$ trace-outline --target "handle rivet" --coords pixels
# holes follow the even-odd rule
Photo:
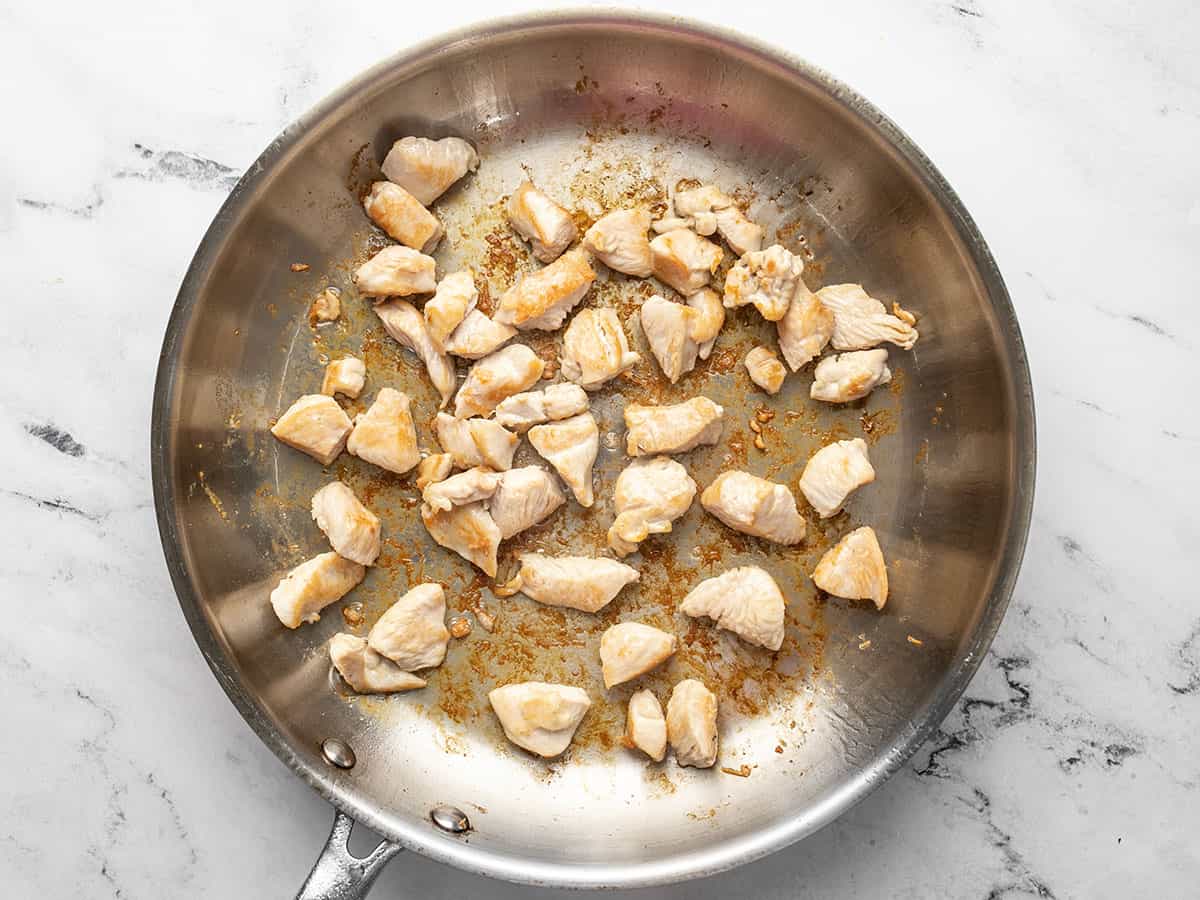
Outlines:
[[[461,834],[470,830],[471,826],[467,815],[458,808],[447,805],[440,805],[430,810],[430,817],[433,823],[441,830],[454,834]]]
[[[356,762],[356,757],[352,748],[345,742],[336,738],[328,738],[322,744],[322,753],[326,761],[337,768],[346,769],[352,768]]]

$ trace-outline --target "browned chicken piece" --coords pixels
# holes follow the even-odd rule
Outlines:
[[[796,544],[803,540],[806,528],[805,522],[797,510],[795,499],[789,487],[740,471],[729,471],[718,476],[701,495],[701,503],[704,509],[735,530],[786,545]]]
[[[576,314],[564,333],[561,357],[562,376],[589,391],[598,389],[605,383],[631,368],[640,360],[640,356],[629,349],[628,341],[615,310],[611,308],[586,308]]]
[[[533,255],[543,263],[551,263],[562,254],[578,236],[578,232],[568,212],[526,179],[510,197],[506,205],[506,215],[513,229],[524,239],[530,242]]]
[[[591,507],[594,501],[592,478],[592,468],[599,449],[599,432],[596,422],[589,411],[570,418],[533,427],[528,433],[530,443],[540,456],[552,465],[558,474],[571,489],[577,501],[584,507]]]
[[[590,252],[611,269],[637,277],[647,277],[652,274],[653,266],[650,244],[647,234],[650,227],[651,213],[646,207],[611,211],[596,221],[584,235],[583,244]]]
[[[594,613],[608,605],[624,587],[639,580],[640,574],[630,566],[612,559],[575,556],[553,557],[538,553],[525,553],[520,556],[521,568],[511,585],[535,601],[552,606],[563,607]]]
[[[503,426],[522,433],[532,426],[569,417],[589,410],[588,394],[578,385],[571,383],[549,385],[546,389],[519,393],[507,398],[496,407],[495,420]]]
[[[837,514],[850,494],[859,487],[872,482],[875,477],[875,471],[869,460],[867,444],[862,438],[833,442],[818,450],[809,460],[799,481],[799,488],[823,519]]]
[[[477,307],[478,293],[474,282],[473,273],[469,270],[463,270],[446,275],[439,284],[433,297],[425,303],[423,313],[430,335],[435,345],[444,352],[446,343],[468,314]]]
[[[368,195],[364,200],[364,209],[373,222],[392,238],[402,244],[423,254],[431,254],[444,235],[444,228],[435,216],[431,213],[411,194],[402,187],[387,181],[378,181],[373,184]]]
[[[311,456],[323,465],[329,465],[343,450],[353,428],[351,420],[332,397],[319,394],[302,396],[280,417],[270,431],[280,441]]]
[[[687,298],[687,305],[693,314],[689,322],[688,336],[698,344],[698,355],[701,360],[706,360],[709,356],[725,320],[725,311],[721,298],[713,290],[705,288]]]
[[[317,525],[326,536],[337,553],[347,559],[368,566],[374,564],[381,550],[381,527],[379,518],[364,506],[351,489],[340,481],[335,481],[324,486],[314,494],[311,504],[311,514]]]
[[[436,510],[448,511],[454,507],[492,498],[500,483],[500,474],[485,467],[476,467],[427,486],[422,492],[422,498],[425,504]]]
[[[775,580],[764,570],[754,565],[731,569],[717,576],[703,580],[685,597],[680,606],[681,611],[693,618],[708,617],[720,628],[732,631],[745,641],[777,652],[782,645],[785,634],[785,600]]]
[[[814,381],[810,388],[810,396],[815,399],[833,403],[846,403],[866,397],[874,388],[891,380],[891,371],[887,364],[888,352],[883,348],[847,352],[821,359],[814,371]]]
[[[342,597],[363,580],[366,570],[363,565],[344,558],[331,551],[319,555],[293,568],[279,583],[270,595],[270,601],[277,616],[286,627],[294,629],[305,623],[312,623],[319,620],[321,610]]]
[[[655,668],[675,653],[678,648],[678,641],[675,635],[638,622],[622,622],[610,627],[602,634],[599,647],[604,684],[607,689],[629,681]]]
[[[690,507],[696,492],[696,485],[683,466],[668,457],[641,457],[630,463],[617,478],[614,494],[615,519],[607,534],[608,545],[621,557],[636,552],[640,543],[653,534],[670,533],[674,521],[684,515]]]
[[[499,484],[488,505],[489,512],[500,531],[502,539],[508,539],[525,530],[542,522],[566,502],[566,496],[554,476],[539,466],[523,466],[500,473]]]
[[[381,168],[386,178],[404,188],[422,204],[427,207],[465,174],[476,170],[480,160],[473,147],[461,138],[449,137],[438,140],[409,136],[396,141],[383,161]]]
[[[461,506],[455,506],[448,510],[437,510],[423,503],[421,507],[421,518],[430,534],[438,544],[458,554],[491,577],[496,576],[497,566],[496,555],[501,538],[499,530],[481,501]]]
[[[357,399],[365,384],[366,368],[363,361],[353,357],[345,357],[330,362],[326,368],[322,385],[321,393],[331,397],[339,393],[351,399]]]
[[[455,459],[451,453],[439,453],[423,458],[418,465],[416,482],[416,486],[419,491],[423,491],[427,486],[443,480],[449,476],[452,471]]]
[[[433,258],[405,246],[392,245],[382,249],[354,272],[353,278],[360,295],[372,298],[399,297],[432,292],[436,289],[435,269],[437,264]]]
[[[816,293],[823,305],[833,313],[835,324],[830,342],[835,350],[863,350],[872,348],[883,342],[890,342],[906,350],[912,348],[919,336],[911,321],[916,319],[896,303],[897,315],[888,314],[883,303],[872,297],[858,284],[840,284],[823,287]]]
[[[596,277],[585,252],[577,248],[566,253],[552,263],[537,271],[524,276],[501,296],[499,308],[493,317],[495,322],[525,330],[535,329],[553,331],[561,326],[566,316],[584,297]]]
[[[777,322],[784,318],[798,289],[802,284],[803,258],[792,254],[780,245],[776,244],[762,251],[747,253],[730,270],[725,283],[723,303],[726,308],[735,308],[752,303],[765,319]]]
[[[425,366],[432,382],[442,399],[441,406],[445,406],[453,395],[457,385],[454,363],[435,344],[422,314],[409,302],[396,299],[377,304],[373,307],[388,334],[403,346],[415,353]]]
[[[365,638],[346,633],[338,633],[329,641],[329,649],[331,661],[341,676],[355,692],[362,694],[401,692],[425,687],[427,683],[424,679],[403,670],[393,662],[370,648]]]
[[[555,758],[567,749],[580,722],[592,703],[585,691],[578,687],[540,682],[525,682],[504,685],[491,691],[488,697],[508,739],[524,749],[544,758]]]
[[[481,359],[498,349],[517,334],[517,330],[511,326],[499,324],[477,309],[471,309],[465,316],[463,320],[454,330],[444,344],[444,348],[447,353],[464,358],[474,360]]]
[[[888,595],[888,578],[885,562],[874,530],[869,527],[859,527],[845,536],[821,558],[813,574],[813,579],[819,589],[835,596],[853,600],[870,599],[878,610],[884,608]]]
[[[682,375],[694,369],[700,346],[690,335],[696,316],[695,311],[688,306],[654,295],[643,303],[640,312],[640,325],[653,354],[666,378],[674,385]]]
[[[500,472],[510,469],[520,438],[494,421],[480,418],[458,419],[444,413],[439,413],[434,421],[439,443],[453,458],[455,465],[463,469],[482,465]]]
[[[627,708],[626,737],[630,745],[644,753],[656,762],[661,762],[665,756],[667,744],[666,722],[661,705],[653,693],[646,688],[631,695]]]
[[[650,242],[653,264],[653,275],[685,296],[690,296],[708,285],[721,262],[724,254],[720,247],[687,229],[677,229],[658,236]]]
[[[834,328],[834,315],[806,285],[802,278],[798,281],[790,304],[784,317],[776,323],[780,348],[787,363],[794,372],[819,356],[831,339]]]
[[[698,446],[715,444],[720,439],[724,409],[709,399],[701,396],[682,403],[662,406],[648,406],[632,403],[624,408],[624,418],[627,430],[626,453],[632,457],[686,452]]]
[[[420,461],[416,432],[411,413],[411,402],[407,395],[391,388],[382,388],[370,408],[356,417],[354,430],[346,446],[350,453],[391,472],[403,474],[415,467]]]
[[[473,416],[489,416],[503,400],[528,388],[540,380],[545,364],[527,345],[515,344],[497,351],[473,365],[458,393],[455,403],[455,417],[466,418]]]
[[[340,317],[341,308],[340,299],[340,291],[334,287],[327,287],[313,300],[309,312],[310,320],[315,323],[327,323],[335,321]]]
[[[698,234],[707,235],[719,232],[737,256],[741,256],[748,252],[757,251],[761,248],[764,232],[762,228],[749,220],[735,204],[733,200],[714,185],[704,185],[697,188],[678,192],[674,199],[674,208],[677,216],[690,221]]]
[[[715,763],[718,750],[717,715],[717,700],[715,695],[696,679],[687,679],[678,683],[673,690],[667,706],[666,721],[668,739],[679,765],[707,768]]]
[[[779,360],[773,351],[764,346],[757,346],[748,353],[744,362],[750,378],[759,387],[771,395],[777,394],[782,387],[787,374],[786,368]]]
[[[411,672],[438,666],[444,661],[450,634],[444,623],[446,608],[444,590],[439,583],[424,583],[413,587],[387,609],[370,630],[367,640],[369,648],[393,661],[400,669]]]

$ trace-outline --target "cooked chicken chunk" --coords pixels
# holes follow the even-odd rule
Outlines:
[[[477,305],[478,293],[474,281],[473,274],[469,269],[448,274],[438,283],[434,296],[426,302],[423,312],[430,335],[435,345],[443,350],[451,335]]]
[[[457,419],[445,413],[438,413],[435,424],[439,444],[453,457],[455,465],[461,468],[484,466],[497,471],[504,471],[510,469],[520,438],[494,421],[480,418]]]
[[[442,399],[441,406],[445,406],[454,393],[457,386],[454,364],[445,353],[441,352],[433,340],[422,314],[409,302],[396,299],[377,304],[375,310],[388,334],[402,345],[415,353],[425,366],[432,382]]]
[[[715,444],[720,439],[724,409],[706,397],[700,396],[678,404],[662,406],[646,406],[634,403],[627,405],[624,410],[624,418],[627,430],[626,453],[632,457],[686,452],[698,446]]]
[[[554,262],[535,272],[526,275],[503,294],[493,321],[523,330],[537,329],[553,331],[560,327],[566,316],[584,297],[596,276],[584,251],[578,248],[564,254]]]
[[[772,350],[764,346],[757,346],[748,353],[744,361],[745,366],[752,381],[759,387],[771,395],[777,394],[782,387],[788,371]]]
[[[410,193],[399,185],[386,181],[374,182],[364,202],[364,209],[371,220],[396,241],[423,254],[431,254],[444,235],[444,228],[436,217],[431,213]]]
[[[785,359],[793,371],[797,371],[820,354],[828,343],[833,333],[834,325],[834,314],[825,307],[817,295],[810,291],[801,279],[797,282],[791,303],[784,317],[776,323],[778,340]]]
[[[309,310],[310,323],[315,324],[327,323],[337,320],[340,316],[341,309],[340,298],[340,291],[334,287],[327,287],[313,300]]]
[[[668,739],[679,765],[709,768],[715,763],[718,749],[717,718],[717,697],[696,679],[686,679],[675,686],[667,705],[666,724]]]
[[[787,486],[771,482],[745,472],[733,471],[723,473],[700,495],[704,509],[735,530],[787,545],[799,543],[805,535],[805,522],[797,510],[793,494]]]
[[[441,665],[445,657],[450,635],[444,623],[446,608],[444,591],[439,583],[423,583],[412,588],[388,608],[369,631],[367,640],[369,648],[391,660],[402,670],[411,672]]]
[[[907,319],[913,317],[904,310],[906,318],[888,313],[883,303],[872,297],[858,284],[840,284],[823,287],[817,292],[817,296],[825,307],[834,314],[834,326],[831,343],[835,350],[862,350],[872,348],[883,342],[890,342],[906,350],[912,348],[920,335]]]
[[[803,284],[801,275],[804,267],[803,258],[792,254],[780,245],[776,244],[762,251],[747,253],[730,270],[725,283],[723,303],[726,308],[735,308],[752,303],[765,319],[777,322],[784,318],[799,285]]]
[[[466,173],[476,171],[480,160],[473,147],[461,138],[449,137],[437,141],[421,137],[405,137],[395,142],[382,163],[383,174],[391,181],[406,189],[424,206],[428,206]]]
[[[449,476],[453,468],[454,458],[451,453],[439,453],[423,458],[418,465],[416,483],[417,490],[423,491],[427,486],[441,481]]]
[[[293,568],[270,593],[270,601],[277,616],[286,627],[294,629],[305,623],[313,623],[320,619],[320,611],[343,596],[362,581],[366,570],[363,565],[344,558],[332,551],[321,554]]]
[[[350,453],[389,471],[401,474],[408,472],[420,462],[416,431],[411,414],[411,402],[407,395],[387,387],[380,390],[375,400],[367,410],[356,417],[354,430],[346,446]]]
[[[689,220],[698,234],[710,235],[717,230],[738,256],[761,249],[764,232],[762,228],[749,220],[735,204],[733,200],[714,185],[705,185],[698,188],[678,192],[674,199],[674,208],[677,216]]]
[[[683,466],[666,456],[636,458],[619,474],[615,487],[614,500],[616,518],[607,535],[609,546],[621,557],[637,551],[639,544],[652,534],[669,533],[672,529],[672,523],[686,513],[696,493],[696,485]]]
[[[330,362],[326,368],[322,385],[321,393],[331,397],[339,393],[351,399],[357,399],[365,384],[366,368],[363,361],[353,357],[345,357]]]
[[[379,298],[393,296],[401,297],[435,291],[435,259],[405,246],[392,245],[382,249],[353,273],[353,278],[360,294],[366,297]]]
[[[349,418],[333,398],[322,394],[302,396],[282,415],[271,429],[271,433],[280,441],[311,456],[323,465],[329,465],[343,450],[353,427]]]
[[[638,571],[623,563],[602,557],[594,558],[574,556],[552,557],[537,553],[525,553],[520,556],[521,567],[512,585],[532,599],[543,604],[594,613],[606,606],[626,585],[637,582],[640,577]]]
[[[562,754],[568,747],[579,724],[592,703],[585,691],[578,687],[540,682],[525,682],[506,685],[492,690],[488,697],[508,739],[524,749],[544,758],[553,758]]]
[[[720,247],[687,229],[677,229],[658,236],[650,242],[653,264],[653,275],[685,296],[692,295],[709,284],[724,255]]]
[[[423,503],[421,509],[421,518],[431,536],[440,545],[458,554],[491,577],[495,576],[497,569],[497,551],[501,537],[499,529],[480,501],[453,508],[447,511],[437,510]]]
[[[683,599],[680,610],[690,617],[709,617],[720,628],[732,631],[747,642],[776,651],[782,646],[785,630],[785,600],[775,580],[763,569],[753,566],[735,568],[701,582]]]
[[[495,407],[495,420],[505,427],[522,433],[532,426],[562,419],[587,411],[589,407],[588,395],[579,385],[571,383],[559,383],[541,390],[519,393],[507,398]]]
[[[566,498],[556,479],[541,466],[524,466],[501,473],[499,484],[489,503],[489,512],[500,531],[502,539],[507,539],[543,521],[566,502]]]
[[[871,599],[878,610],[882,609],[886,603],[888,592],[888,578],[885,562],[874,530],[870,527],[859,527],[845,536],[821,558],[813,574],[813,580],[819,588],[832,595],[848,599]]]
[[[381,532],[380,519],[362,504],[352,490],[340,481],[335,481],[324,486],[315,493],[311,502],[311,515],[336,552],[347,559],[366,566],[372,565],[378,557],[381,547],[380,536]]]
[[[623,622],[610,627],[602,635],[599,648],[604,682],[606,689],[627,682],[653,669],[674,654],[679,646],[675,635],[638,622]]]
[[[347,633],[338,633],[329,641],[330,659],[341,676],[354,691],[365,694],[401,692],[425,687],[427,683],[424,679],[403,670],[393,662],[370,648],[366,639]]]
[[[656,762],[661,762],[666,753],[667,737],[666,722],[661,705],[653,693],[646,688],[635,693],[630,697],[627,708],[626,737],[630,745],[644,753]]]
[[[504,348],[476,362],[471,368],[457,395],[455,403],[455,417],[466,418],[473,416],[489,416],[500,402],[514,394],[525,390],[541,379],[545,364],[527,345],[515,344]]]
[[[590,411],[562,420],[533,427],[527,432],[530,443],[540,456],[552,465],[558,474],[572,491],[577,501],[584,507],[592,506],[594,499],[592,480],[592,468],[599,449],[599,429]]]
[[[866,441],[859,438],[831,443],[817,451],[808,462],[799,481],[799,489],[822,518],[829,518],[839,511],[850,494],[859,487],[872,482],[876,475],[869,459]]]
[[[705,288],[687,298],[687,305],[694,313],[689,322],[688,336],[698,344],[698,357],[704,361],[709,357],[717,336],[725,321],[725,310],[720,297],[711,289]]]
[[[588,390],[596,390],[608,381],[631,368],[640,361],[640,356],[629,349],[628,341],[615,310],[611,308],[586,308],[577,313],[565,331],[560,359],[562,376]]]
[[[476,467],[427,486],[421,493],[424,503],[436,510],[449,510],[453,507],[488,499],[496,492],[500,482],[500,474],[484,467]]]
[[[578,236],[578,231],[567,211],[527,180],[512,194],[506,205],[506,216],[513,229],[524,239],[530,242],[533,255],[542,263],[551,263],[561,255]]]
[[[650,211],[644,207],[611,211],[596,221],[584,235],[583,245],[593,254],[610,268],[623,273],[639,277],[647,277],[652,274],[653,267],[649,240],[647,236],[651,217]]]
[[[492,353],[517,334],[517,330],[507,325],[499,324],[477,309],[472,309],[465,316],[461,324],[453,331],[444,344],[444,348],[447,353],[467,359],[479,359]]]
[[[814,381],[810,389],[810,396],[815,399],[833,403],[845,403],[866,397],[876,386],[888,383],[891,379],[891,371],[887,364],[888,354],[887,349],[880,348],[869,350],[847,352],[821,359],[814,371]]]
[[[692,370],[696,363],[699,348],[697,342],[690,337],[690,331],[696,314],[688,306],[654,295],[646,300],[641,307],[640,316],[641,327],[649,345],[665,377],[673,384],[684,374]]]

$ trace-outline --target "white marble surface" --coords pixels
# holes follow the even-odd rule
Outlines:
[[[1022,321],[1038,399],[1040,463],[1034,526],[1016,597],[990,656],[942,731],[888,784],[826,831],[765,861],[697,885],[639,893],[645,897],[1160,897],[1193,895],[1200,872],[1197,725],[1200,720],[1200,609],[1193,566],[1197,553],[1197,342],[1187,322],[1200,274],[1200,16],[1194,3],[841,0],[838,4],[671,4],[676,10],[767,38],[831,70],[879,104],[929,153],[961,195],[998,257]],[[0,747],[0,879],[6,897],[289,897],[303,878],[329,826],[329,808],[288,772],[243,724],[196,652],[167,580],[153,517],[147,454],[152,379],[165,319],[194,247],[235,178],[281,127],[360,69],[408,43],[489,14],[533,4],[157,4],[122,0],[103,4],[6,4],[0,8],[0,76],[7,113],[0,148],[0,252],[7,290],[0,339],[0,520],[0,591],[6,615],[0,642],[6,721]],[[377,886],[378,897],[551,896],[483,881],[412,856],[396,861]]]

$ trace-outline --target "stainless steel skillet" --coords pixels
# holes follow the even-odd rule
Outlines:
[[[407,847],[472,871],[530,884],[625,888],[699,877],[760,857],[829,823],[897,769],[950,710],[985,653],[1008,603],[1026,538],[1034,480],[1034,417],[1028,369],[1015,316],[998,270],[965,209],[922,153],[870,104],[820,71],[746,39],[695,24],[638,14],[587,12],[528,17],[484,24],[414,48],[365,73],[285,131],[247,172],[213,222],[185,278],[164,339],[154,401],[151,455],[160,532],[181,607],[212,670],[247,721],[277,754],[339,810],[333,836],[303,895],[360,896],[395,848]],[[738,538],[693,508],[672,537],[652,542],[638,559],[644,582],[598,618],[536,608],[522,598],[496,599],[464,562],[431,544],[416,518],[412,484],[344,458],[326,470],[271,440],[268,423],[297,396],[317,388],[323,360],[347,351],[365,355],[370,375],[364,401],[388,383],[414,395],[422,444],[430,447],[435,398],[419,366],[387,340],[349,283],[349,268],[376,245],[356,200],[392,139],[407,134],[464,135],[478,144],[484,164],[438,204],[449,231],[440,266],[472,265],[496,292],[531,264],[500,223],[495,203],[529,172],[582,217],[632,199],[658,203],[679,178],[715,179],[747,200],[753,216],[786,246],[810,253],[809,285],[855,280],[919,312],[922,337],[913,353],[892,352],[895,383],[852,409],[815,409],[802,372],[775,399],[753,392],[739,363],[748,348],[772,336],[752,315],[732,317],[711,360],[673,387],[661,383],[634,321],[640,286],[615,276],[596,288],[589,302],[617,306],[646,362],[596,401],[607,440],[597,464],[597,493],[605,497],[621,464],[619,409],[627,397],[669,401],[704,392],[726,406],[729,424],[723,447],[687,461],[699,484],[734,464],[793,484],[811,451],[833,437],[866,435],[879,476],[837,519],[810,522],[811,540],[793,552]],[[647,766],[614,744],[627,691],[604,692],[596,675],[595,640],[602,628],[625,617],[661,622],[684,635],[684,652],[648,684],[664,696],[672,682],[693,673],[715,685],[721,695],[723,772]],[[453,608],[496,615],[493,634],[476,626],[422,693],[387,699],[347,697],[331,677],[323,645],[336,630],[365,628],[408,583],[443,580]],[[389,540],[379,565],[345,605],[295,633],[279,627],[265,599],[282,572],[323,546],[306,510],[311,491],[334,475],[348,481],[382,513]],[[788,639],[780,655],[761,655],[689,624],[673,607],[696,579],[751,559],[771,570],[789,595]],[[485,704],[488,688],[519,676],[572,681],[588,688],[596,701],[569,756],[548,766],[504,744]],[[824,548],[857,523],[874,525],[889,560],[893,594],[883,614],[817,595],[806,574]],[[574,507],[504,551],[502,567],[519,548],[595,550],[612,515],[603,501],[588,513]],[[307,304],[327,283],[343,288],[344,319],[334,327],[310,329]],[[349,815],[392,841],[365,864],[343,854]],[[754,448],[751,418],[761,419],[765,450]]]

